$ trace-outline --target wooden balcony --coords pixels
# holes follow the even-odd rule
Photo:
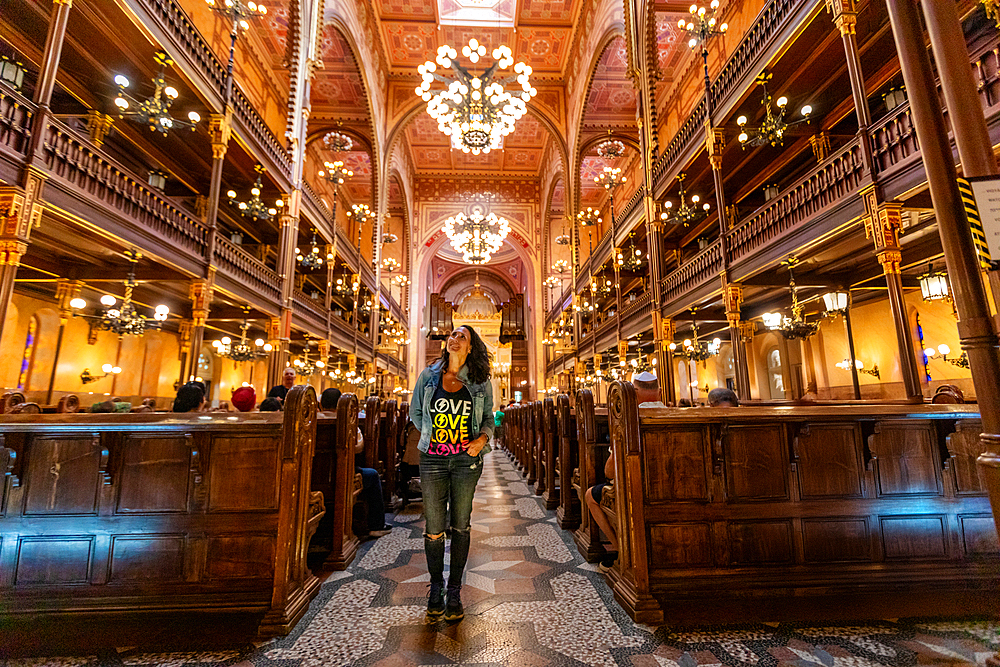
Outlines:
[[[322,301],[313,298],[296,288],[293,292],[293,322],[297,324],[302,328],[312,332],[321,332],[324,336],[327,329],[327,313]]]
[[[217,286],[233,294],[242,300],[255,305],[266,312],[278,313],[280,308],[281,292],[280,278],[277,273],[249,254],[242,248],[220,235],[216,241],[213,263],[217,268],[216,279]]]

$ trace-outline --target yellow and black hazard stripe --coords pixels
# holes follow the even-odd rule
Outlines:
[[[992,263],[985,233],[971,186],[968,180],[959,177],[957,181],[963,204],[970,226],[978,257],[983,268],[990,269]]]

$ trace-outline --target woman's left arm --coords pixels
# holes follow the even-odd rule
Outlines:
[[[479,427],[479,436],[468,445],[468,452],[470,455],[477,456],[487,447],[489,447],[493,437],[495,427],[494,424],[492,408],[493,408],[492,385],[487,379],[484,389],[484,402],[481,420]]]

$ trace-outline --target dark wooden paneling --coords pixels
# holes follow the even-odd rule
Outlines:
[[[793,560],[792,527],[790,521],[776,521],[772,522],[733,522],[729,524],[728,529],[730,544],[730,559],[735,564],[770,564],[789,563]]]
[[[941,491],[939,471],[941,464],[934,437],[933,425],[925,421],[903,421],[894,423],[880,422],[876,433],[869,437],[869,445],[875,460],[879,496],[922,494],[937,494]]]
[[[208,554],[206,576],[211,579],[261,578],[268,578],[272,573],[275,551],[274,537],[269,536],[230,535],[232,536],[216,536],[208,540]]]
[[[650,433],[643,443],[646,489],[646,496],[650,503],[679,500],[709,500],[708,489],[709,472],[706,457],[705,430],[698,428],[681,428]]]
[[[16,575],[16,586],[87,583],[93,538],[86,536],[45,539],[22,539],[19,545]]]
[[[971,516],[966,515],[959,517],[962,534],[964,552],[969,555],[975,555],[996,556],[1000,549],[1000,544],[992,516],[988,514]]]
[[[125,443],[122,466],[121,487],[117,510],[121,512],[182,512],[186,510],[187,504],[191,451],[191,438],[182,436],[159,437],[151,436],[129,436]]]
[[[947,554],[945,520],[944,516],[909,516],[907,517],[880,517],[884,551],[886,559],[915,559],[944,558]]]
[[[110,582],[115,583],[143,581],[175,581],[183,578],[184,537],[180,535],[170,535],[158,536],[146,535],[141,537],[121,536],[114,536],[112,543]]]
[[[804,561],[813,562],[862,561],[872,559],[871,538],[869,533],[867,520],[863,517],[834,519],[806,519],[802,521]]]
[[[861,474],[863,469],[860,436],[860,429],[856,423],[840,424],[814,424],[803,428],[798,435],[794,444],[801,498],[806,499],[838,498],[857,498],[863,495]]]
[[[960,420],[956,426],[956,431],[947,437],[947,446],[951,455],[950,463],[954,471],[956,486],[956,494],[961,495],[985,495],[986,489],[980,476],[979,468],[976,462],[979,455],[984,449],[979,438],[982,428],[981,420]]]
[[[653,568],[662,567],[707,566],[712,564],[713,549],[710,524],[705,523],[699,524],[654,524],[650,526],[650,563]]]
[[[36,437],[31,446],[31,455],[27,461],[25,505],[25,514],[95,514],[97,509],[102,449],[98,438],[88,434],[83,436]]]
[[[723,437],[728,492],[730,500],[745,501],[757,501],[783,499],[788,499],[787,471],[788,467],[786,434],[782,424],[773,424],[764,426],[744,426],[730,427]]]
[[[249,438],[215,437],[212,442],[209,476],[210,480],[209,511],[241,511],[275,509],[277,505],[277,461],[278,453],[273,440],[269,438]]]

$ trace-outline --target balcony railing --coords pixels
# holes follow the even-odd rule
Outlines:
[[[264,298],[277,306],[281,299],[280,282],[278,274],[270,269],[237,245],[222,236],[218,236],[216,240],[214,262],[220,273],[228,276],[259,294]]]
[[[25,155],[31,135],[32,120],[35,112],[35,105],[24,97],[6,87],[0,87],[0,146],[3,150],[20,157]]]
[[[717,280],[722,267],[720,245],[717,241],[708,246],[688,262],[684,264],[660,281],[663,302],[666,303],[680,298],[685,294],[691,292],[710,280]]]
[[[91,144],[54,118],[47,123],[44,145],[45,165],[53,177],[62,181],[80,193],[85,193],[89,204],[104,208],[111,215],[122,219],[136,228],[151,231],[172,246],[187,251],[192,258],[204,258],[207,232],[202,223],[146,184],[136,175],[93,148]]]
[[[623,323],[629,322],[635,318],[648,315],[652,308],[652,294],[648,289],[631,301],[626,300],[623,304],[621,315]]]
[[[870,129],[870,141],[876,168],[880,175],[888,171],[893,167],[911,156],[919,153],[919,146],[908,103],[904,103]]]

